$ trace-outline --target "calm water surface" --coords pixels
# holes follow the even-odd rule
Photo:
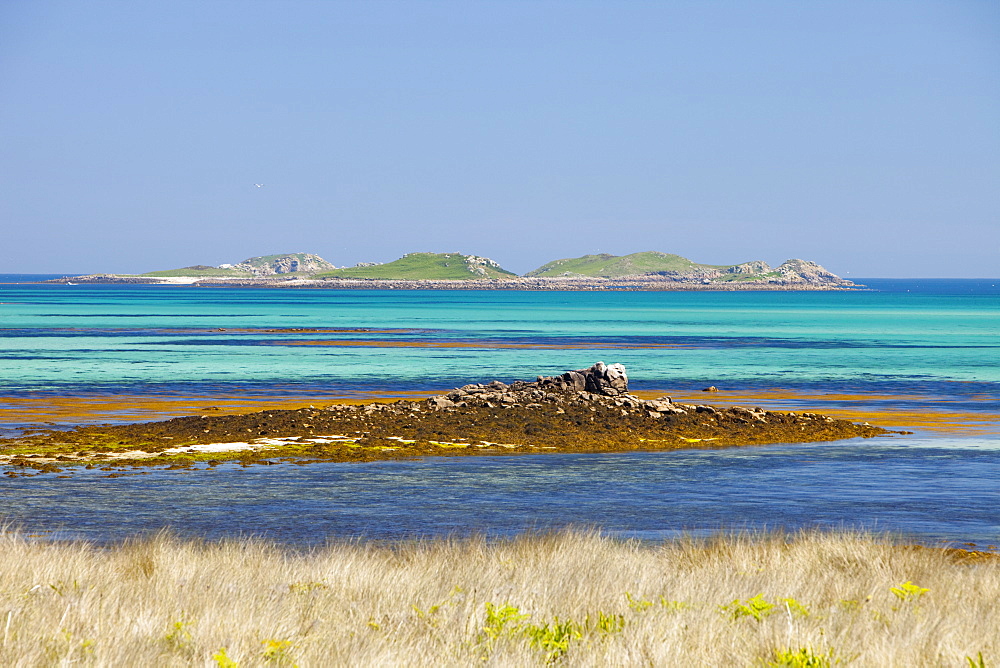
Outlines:
[[[439,389],[477,380],[524,378],[588,365],[597,359],[626,363],[635,387],[687,392],[712,384],[747,393],[770,389],[838,395],[878,393],[885,408],[950,409],[989,419],[1000,413],[1000,281],[881,281],[875,293],[506,293],[200,289],[151,286],[0,286],[0,393],[9,401],[60,396],[154,396],[165,393],[323,393],[384,388]],[[906,533],[917,539],[1000,544],[1000,437],[995,432],[955,435],[921,431],[914,436],[742,449],[601,455],[435,458],[404,462],[221,467],[193,472],[162,471],[112,478],[97,470],[0,481],[2,514],[32,532],[105,541],[170,526],[183,535],[217,537],[254,534],[293,544],[316,544],[335,536],[383,538],[468,533],[510,534],[533,528],[585,525],[646,539],[729,528],[844,526]],[[324,336],[273,329],[365,327],[372,331],[328,335],[357,345],[299,345]]]
[[[437,458],[399,462],[256,467],[226,466],[192,473],[164,472],[108,479],[91,470],[66,479],[17,479],[3,482],[8,518],[34,531],[43,530],[54,536],[106,541],[168,527],[183,535],[217,538],[252,534],[291,544],[319,544],[331,537],[397,538],[480,533],[505,536],[527,530],[569,526],[597,526],[620,535],[652,539],[670,537],[685,531],[756,528],[852,527],[901,533],[915,540],[973,542],[983,547],[1000,543],[1000,449],[883,438],[866,441],[721,450],[648,453]]]

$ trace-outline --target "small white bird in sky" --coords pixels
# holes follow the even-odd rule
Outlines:
[[[260,188],[264,186],[264,184],[262,183],[254,183],[255,187]]]

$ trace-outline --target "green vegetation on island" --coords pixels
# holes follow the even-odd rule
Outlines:
[[[552,278],[589,278],[662,277],[680,282],[721,283],[822,283],[834,285],[852,285],[814,262],[790,258],[775,269],[760,259],[733,265],[713,265],[696,263],[688,259],[677,255],[652,251],[620,256],[603,254],[556,260],[527,273],[525,277]]]
[[[516,278],[517,274],[506,270],[493,260],[479,256],[454,253],[439,253],[420,252],[407,254],[395,261],[383,264],[368,263],[352,267],[337,269],[316,274],[313,278],[349,278],[395,280],[467,280]]]
[[[505,289],[839,289],[858,287],[811,261],[791,259],[774,268],[759,260],[732,265],[714,265],[698,263],[678,255],[654,251],[645,251],[619,256],[604,253],[554,260],[522,276],[503,268],[499,263],[487,257],[457,253],[414,252],[387,263],[363,262],[351,267],[339,268],[317,255],[305,253],[275,254],[250,258],[234,264],[196,265],[135,275],[100,274],[72,277],[74,281],[88,283],[149,283],[237,285],[272,285],[370,287],[378,281],[394,283],[388,287],[453,289],[457,285],[468,289],[501,286]],[[69,277],[52,282],[70,282]]]
[[[252,278],[279,275],[305,275],[310,276],[316,273],[332,269],[336,267],[317,255],[306,253],[289,253],[252,257],[235,264],[222,264],[218,266],[196,265],[177,269],[144,273],[139,276],[154,278],[187,277],[222,278]]]
[[[678,255],[652,251],[619,256],[608,254],[585,255],[581,257],[555,260],[525,274],[529,277],[569,277],[578,276],[611,278],[665,272],[684,274],[696,273],[703,270],[714,270],[725,269],[728,265],[707,265],[699,264]]]
[[[140,275],[144,277],[159,278],[181,277],[244,278],[253,278],[253,273],[204,265],[195,265],[178,269],[148,272]]]

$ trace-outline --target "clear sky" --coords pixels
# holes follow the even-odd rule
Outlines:
[[[1000,277],[1000,4],[994,0],[898,1],[487,1],[99,1],[1,0],[0,5],[0,272],[131,272],[229,262],[276,252],[314,252],[338,265],[391,260],[412,250],[486,255],[521,273],[550,260],[597,252],[665,251],[712,264],[797,257],[814,260],[847,277],[885,276]]]

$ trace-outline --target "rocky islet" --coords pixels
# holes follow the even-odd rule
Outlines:
[[[88,426],[68,431],[44,430],[0,441],[0,462],[8,464],[7,476],[59,471],[62,466],[74,464],[120,471],[123,467],[161,465],[185,468],[200,462],[216,465],[227,459],[247,465],[273,463],[281,458],[295,463],[365,461],[426,456],[560,452],[603,452],[759,445],[787,442],[808,442],[889,435],[894,433],[868,424],[858,424],[818,414],[769,411],[754,407],[722,407],[677,403],[666,397],[645,400],[629,393],[627,373],[623,365],[598,363],[588,368],[522,381],[469,384],[428,399],[266,411],[237,415],[200,415],[140,424]]]

